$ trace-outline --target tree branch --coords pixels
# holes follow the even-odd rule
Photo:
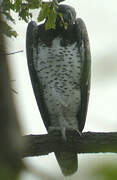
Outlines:
[[[66,143],[61,137],[60,133],[57,132],[53,134],[37,135],[28,135],[23,137],[23,139],[25,142],[25,151],[23,155],[23,157],[38,156],[42,155],[46,155],[52,152],[69,151],[80,153],[91,153],[110,152],[117,153],[117,132],[102,133],[96,132],[88,132],[82,133],[81,137],[78,133],[72,131],[68,131],[67,134],[68,139]]]

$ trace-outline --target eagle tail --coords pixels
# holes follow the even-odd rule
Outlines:
[[[73,174],[77,171],[78,167],[78,163],[77,154],[72,152],[59,152],[55,153],[56,158],[63,174],[64,176],[68,176]]]

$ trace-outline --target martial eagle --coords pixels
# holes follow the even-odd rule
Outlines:
[[[76,19],[76,14],[74,8],[70,6],[61,4],[58,7],[58,12],[62,13],[64,22],[68,24],[67,29],[65,28],[62,20],[58,14],[56,21],[56,29],[52,29],[48,30],[45,29],[45,23],[38,26],[35,22],[31,21],[28,25],[27,32],[26,46],[27,54],[28,66],[33,88],[37,103],[44,123],[49,134],[53,130],[59,129],[61,133],[64,140],[66,140],[66,130],[68,129],[75,130],[80,133],[81,133],[84,127],[86,118],[88,102],[90,86],[91,62],[89,43],[88,37],[85,25],[82,19]],[[77,154],[72,152],[56,152],[55,155],[62,171],[65,176],[73,174],[77,169]]]

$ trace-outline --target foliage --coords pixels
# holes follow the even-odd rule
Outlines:
[[[42,8],[38,17],[38,20],[39,22],[45,19],[46,18],[47,18],[46,27],[46,29],[51,29],[49,28],[55,29],[55,23],[57,16],[57,11],[56,13],[57,7],[57,3],[53,1],[52,3],[46,3],[42,5]]]
[[[109,161],[110,162],[104,163],[103,163],[100,165],[94,168],[93,167],[92,175],[92,179],[95,179],[100,180],[98,179],[103,180],[116,180],[117,178],[117,163],[114,163],[113,161],[113,163]]]
[[[13,37],[11,36],[16,37],[17,35],[18,34],[14,31],[13,31],[12,27],[8,25],[5,21],[0,21],[0,35],[1,33],[4,34],[9,37]]]
[[[0,6],[0,10],[4,15],[9,22],[15,23],[15,19],[12,17],[11,12],[13,11],[18,14],[18,16],[20,20],[24,20],[27,23],[33,15],[32,14],[33,10],[41,8],[41,10],[39,16],[37,17],[38,23],[46,18],[47,18],[46,27],[46,29],[55,29],[55,23],[57,16],[57,12],[58,2],[57,0],[53,0],[46,3],[42,3],[42,0],[3,0],[2,4]],[[17,34],[9,25],[4,22],[0,22],[0,29],[4,26],[0,32],[4,33],[6,36],[10,37],[14,36],[15,38],[17,35]]]

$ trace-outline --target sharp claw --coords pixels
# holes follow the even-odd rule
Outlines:
[[[83,134],[80,132],[80,131],[75,129],[80,136]]]

